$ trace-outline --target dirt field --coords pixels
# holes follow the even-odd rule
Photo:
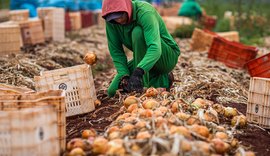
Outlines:
[[[67,67],[84,63],[83,58],[84,54],[89,51],[95,51],[98,57],[98,61],[96,65],[92,66],[97,96],[101,103],[94,112],[67,118],[67,142],[73,138],[80,137],[83,129],[94,128],[101,136],[108,127],[119,115],[124,113],[119,95],[113,98],[107,98],[106,90],[115,73],[115,70],[112,64],[106,44],[105,30],[101,28],[93,27],[79,32],[68,33],[68,39],[63,43],[47,43],[40,45],[23,48],[21,54],[0,58],[0,82],[20,86],[25,86],[34,89],[33,77],[39,74],[40,71],[57,69]],[[174,84],[174,91],[180,92],[179,96],[190,103],[198,98],[203,98],[226,106],[230,106],[238,109],[238,111],[244,114],[246,113],[246,108],[250,76],[245,70],[237,70],[229,68],[221,63],[207,59],[207,52],[194,52],[189,49],[189,44],[190,40],[184,40],[176,39],[181,49],[181,55],[178,63],[173,72],[176,80]],[[248,126],[242,129],[236,130],[234,136],[239,139],[246,150],[252,150],[259,156],[266,156],[270,155],[270,135],[269,131],[264,130],[253,124],[248,124]],[[226,120],[222,120],[221,124],[231,124]]]

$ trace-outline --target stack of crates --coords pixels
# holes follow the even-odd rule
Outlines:
[[[0,23],[0,55],[8,55],[12,53],[18,53],[20,52],[20,48],[22,44],[21,37],[21,33],[19,25],[15,23],[11,22]]]
[[[96,99],[96,95],[93,77],[90,65],[82,64],[84,65],[79,65],[71,67],[54,70],[43,72],[42,71],[41,76],[34,77],[35,84],[36,90],[40,91],[44,91],[52,89],[60,89],[65,90],[66,100],[66,116],[70,116],[87,113],[92,111],[95,109],[94,102]]]
[[[49,7],[45,8],[38,8],[38,16],[42,21],[45,39],[47,40],[60,41],[64,41],[65,37],[65,12],[63,8],[60,8]]]
[[[248,98],[247,113],[246,112],[247,120],[250,122],[257,124],[262,127],[268,129],[270,129],[270,79],[268,78],[266,78],[252,77],[250,81],[250,85]]]
[[[19,22],[20,28],[21,28],[21,32],[22,40],[24,45],[34,45],[39,43],[43,43],[45,42],[44,33],[42,28],[42,24],[41,20],[37,18],[32,18],[34,19],[30,19],[27,21],[23,21]]]
[[[12,21],[16,21],[18,22],[23,21],[27,21],[29,18],[29,10],[12,10],[14,11],[10,11],[9,14],[9,19]]]

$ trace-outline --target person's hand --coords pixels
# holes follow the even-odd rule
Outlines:
[[[123,78],[122,76],[121,82],[120,80],[119,87],[117,88],[122,89],[123,89],[124,92],[129,92],[129,88],[128,84],[129,76],[124,76]]]
[[[128,88],[129,92],[135,91],[138,92],[142,92],[143,90],[143,83],[142,79],[143,79],[144,70],[140,68],[136,68],[132,74],[128,81]]]

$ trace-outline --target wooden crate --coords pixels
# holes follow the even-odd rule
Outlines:
[[[239,40],[239,33],[236,31],[232,31],[228,32],[219,32],[216,34],[230,41],[232,41],[239,42],[240,38]]]
[[[44,30],[45,39],[48,40],[52,39],[54,41],[64,41],[65,37],[65,13],[64,9],[60,8],[49,7],[45,8],[38,8],[38,15],[39,17],[42,21],[43,28]]]
[[[65,151],[66,147],[66,126],[65,105],[65,99],[64,92],[60,90],[50,90],[48,91],[36,93],[23,94],[3,94],[3,92],[0,93],[0,110],[5,111],[14,111],[16,110],[28,108],[32,108],[38,106],[53,106],[54,108],[57,112],[58,138],[59,146],[62,152]]]
[[[9,11],[9,19],[12,21],[27,21],[29,18],[29,10],[12,10],[14,11]]]
[[[69,12],[69,16],[71,23],[71,29],[74,30],[78,30],[82,28],[81,17],[81,16],[80,12]]]
[[[195,28],[194,32],[193,30],[191,45],[191,49],[195,51],[205,51],[209,49],[210,48],[213,41],[213,39],[215,35],[214,33],[210,33],[209,31],[205,31],[197,28]]]
[[[96,95],[93,78],[91,68],[89,65],[83,64],[85,65],[80,65],[66,68],[49,71],[43,72],[42,71],[41,76],[34,77],[35,84],[36,90],[41,91],[52,89],[61,89],[66,91],[66,116],[71,116],[90,112],[95,109],[94,102],[96,99]]]
[[[13,53],[18,53],[20,52],[21,42],[21,34],[19,25],[15,23],[10,22],[0,23],[0,56],[3,55],[7,55]]]
[[[48,156],[46,155],[55,156],[60,156],[60,151],[58,142],[57,129],[57,118],[56,111],[53,107],[49,106],[44,106],[40,107],[36,107],[18,110],[8,111],[0,111],[0,156],[30,156],[28,155],[37,156]]]
[[[24,45],[34,45],[39,43],[43,43],[45,42],[44,33],[42,27],[42,23],[40,19],[36,18],[34,19],[30,19],[27,21],[19,22],[20,28],[21,28],[21,32],[22,40]]]
[[[253,77],[250,81],[250,85],[248,98],[247,113],[246,111],[247,120],[250,122],[255,123],[264,128],[270,129],[270,80],[269,78],[265,78]]]
[[[173,17],[167,16],[163,16],[162,18],[169,32],[173,33],[175,30],[176,29],[179,27],[183,26],[184,25],[191,25],[192,23],[192,19],[191,19],[187,17],[176,17],[178,16]]]

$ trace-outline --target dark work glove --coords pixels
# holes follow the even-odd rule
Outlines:
[[[117,88],[122,89],[123,89],[124,92],[129,92],[128,84],[129,76],[124,76],[123,78],[122,76],[120,83],[119,82],[119,87]]]
[[[142,79],[143,79],[144,70],[140,68],[136,68],[133,72],[130,78],[129,77],[128,86],[129,92],[135,91],[138,92],[142,92],[143,90],[143,83]]]

